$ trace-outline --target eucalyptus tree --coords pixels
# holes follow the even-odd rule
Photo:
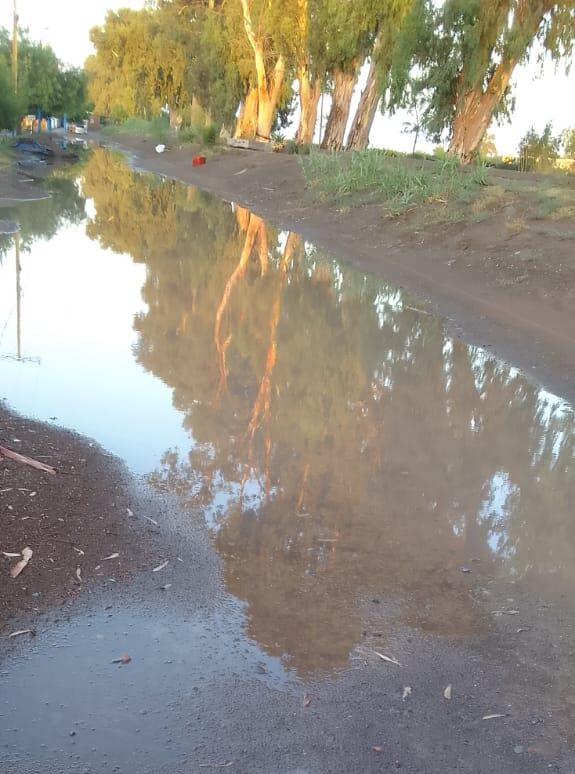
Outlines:
[[[370,132],[377,109],[387,84],[393,57],[393,51],[399,36],[403,22],[414,5],[414,0],[374,0],[368,8],[372,29],[370,35],[371,48],[368,52],[369,67],[367,77],[347,139],[347,149],[362,149],[368,146]]]
[[[121,9],[117,12],[109,11],[106,16],[104,26],[94,27],[90,32],[90,38],[96,50],[96,54],[88,58],[86,66],[89,77],[89,94],[94,103],[94,109],[98,113],[118,119],[134,116],[146,118],[151,116],[160,107],[154,104],[154,66],[150,60],[151,12],[147,10],[137,11],[129,9]]]
[[[420,0],[414,8],[397,51],[400,67],[395,70],[396,77],[403,70],[395,84],[395,98],[399,97],[410,79],[416,90],[427,94],[428,102],[424,115],[424,125],[428,135],[437,140],[447,132],[450,141],[449,150],[467,164],[478,152],[483,137],[493,118],[505,117],[513,108],[511,80],[516,67],[527,60],[532,52],[539,51],[539,57],[549,56],[557,62],[563,59],[568,66],[575,32],[575,0],[446,0],[439,5],[431,0]]]
[[[240,118],[237,134],[244,134],[255,125],[255,137],[266,141],[270,136],[278,103],[286,84],[286,75],[293,65],[298,36],[298,14],[300,7],[298,0],[281,1],[277,0],[235,0],[241,11],[241,21],[252,55],[253,78],[244,103],[244,114]],[[233,4],[228,7],[233,19],[234,9]],[[246,112],[250,113],[251,122],[246,122]]]

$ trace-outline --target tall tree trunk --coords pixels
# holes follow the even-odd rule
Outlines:
[[[317,110],[319,101],[321,94],[321,80],[317,78],[311,81],[309,69],[306,63],[301,63],[298,68],[300,111],[300,118],[296,138],[297,144],[312,144],[317,117]]]
[[[338,67],[333,73],[333,84],[332,103],[321,148],[327,150],[342,150],[353,92],[357,76],[357,64],[351,71],[347,72]]]
[[[361,94],[360,100],[354,117],[347,141],[346,149],[365,149],[368,145],[370,132],[381,96],[377,82],[377,68],[374,59],[372,58],[366,84]]]
[[[490,123],[498,100],[480,91],[469,91],[463,99],[454,117],[449,148],[449,152],[459,157],[460,161],[465,164],[471,163],[479,149],[481,142]]]
[[[263,42],[254,32],[251,16],[250,0],[239,0],[242,6],[244,26],[248,39],[254,55],[257,80],[257,122],[255,132],[256,139],[269,140],[279,94],[285,75],[286,64],[282,53],[278,55],[271,73],[266,72]],[[236,136],[251,136],[244,134],[239,135],[236,131]]]
[[[285,72],[285,60],[281,54],[276,61],[271,77],[268,78],[265,73],[263,78],[258,78],[259,83],[258,88],[258,119],[256,133],[256,139],[267,141],[270,139],[275,113],[280,91],[284,80]],[[263,51],[262,53],[262,63],[263,61]]]
[[[258,112],[258,91],[256,87],[251,87],[248,93],[241,104],[240,111],[236,124],[234,135],[236,137],[244,137],[246,138],[255,136],[257,126]]]
[[[510,59],[501,61],[498,65],[485,91],[480,88],[466,90],[458,100],[452,126],[452,130],[449,148],[449,152],[458,156],[462,163],[467,164],[471,162],[477,154],[482,140],[491,122],[494,113],[502,98],[508,86],[515,66],[517,62]]]
[[[496,109],[500,103],[510,82],[515,67],[525,53],[530,42],[542,23],[545,15],[553,4],[548,0],[534,0],[530,2],[522,0],[518,3],[513,20],[512,35],[522,40],[522,45],[515,50],[513,55],[506,56],[497,64],[485,89],[478,87],[465,89],[464,84],[464,72],[460,76],[460,86],[452,128],[449,152],[458,156],[463,163],[470,163],[478,152],[479,147]]]

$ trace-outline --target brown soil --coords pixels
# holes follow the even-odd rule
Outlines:
[[[572,247],[575,236],[575,223],[572,218],[545,219],[540,216],[536,193],[511,194],[490,203],[488,194],[482,212],[472,211],[468,222],[450,222],[449,204],[437,204],[443,211],[432,213],[434,219],[445,222],[425,226],[417,213],[393,220],[386,218],[381,204],[337,207],[316,203],[307,188],[297,156],[232,149],[209,155],[205,166],[192,167],[193,147],[173,148],[160,155],[155,152],[155,141],[114,134],[97,140],[129,152],[138,167],[182,180],[247,207],[283,228],[296,230],[337,257],[379,275],[420,295],[456,332],[472,342],[490,348],[559,394],[575,401],[575,252]],[[511,187],[529,180],[537,183],[537,176],[493,172],[491,181],[494,191],[503,181]],[[575,188],[575,178],[562,184]]]
[[[122,582],[142,567],[151,568],[146,557],[158,529],[139,513],[129,476],[118,461],[95,444],[74,434],[13,415],[0,402],[0,445],[55,467],[59,473],[51,475],[0,456],[0,552],[17,553],[27,546],[34,552],[29,564],[16,579],[11,578],[10,570],[19,559],[0,554],[0,633],[16,618],[22,624],[15,628],[34,628],[34,617],[52,605],[70,602],[82,591],[90,593],[99,585]],[[134,532],[152,539],[144,541],[133,539]],[[117,559],[102,560],[115,553],[121,554]],[[150,509],[148,517],[159,516]]]

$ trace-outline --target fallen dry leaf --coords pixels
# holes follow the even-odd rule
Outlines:
[[[310,695],[306,692],[303,697],[303,707],[308,707],[311,703],[312,699]]]
[[[27,565],[29,561],[33,555],[33,551],[29,547],[25,547],[21,553],[22,557],[21,561],[17,562],[11,569],[10,572],[11,578],[17,578]]]
[[[127,655],[123,655],[119,658],[113,660],[112,663],[117,664],[126,664],[130,663],[131,659],[131,656]]]
[[[450,700],[451,700],[452,696],[452,687],[450,683],[444,690],[443,694],[445,699]]]

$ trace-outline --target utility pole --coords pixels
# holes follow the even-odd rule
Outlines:
[[[14,91],[17,95],[18,91],[18,17],[17,13],[16,0],[14,0],[13,7],[13,26],[12,49],[12,59],[11,63],[12,71],[12,80]]]
[[[18,227],[18,231],[14,235],[16,271],[16,334],[17,356],[17,360],[20,361],[22,357],[21,348],[21,281],[20,277],[21,273],[20,254],[20,231]]]

